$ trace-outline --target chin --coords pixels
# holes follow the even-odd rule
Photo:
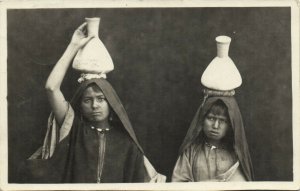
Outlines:
[[[101,122],[106,120],[106,118],[98,117],[94,117],[96,118],[92,118],[88,121],[93,122]]]
[[[212,140],[216,141],[220,141],[222,138],[221,137],[211,136],[206,136]]]
[[[106,120],[104,119],[98,119],[96,120],[92,121],[94,122],[102,122]]]

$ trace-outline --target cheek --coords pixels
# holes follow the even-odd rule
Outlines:
[[[81,103],[80,107],[82,115],[83,114],[87,113],[90,109],[90,108],[89,104],[83,103]]]
[[[212,123],[208,120],[204,120],[203,124],[203,128],[206,129],[210,128],[211,124]]]
[[[229,126],[228,125],[224,125],[226,126],[222,127],[222,134],[225,136],[229,130]]]
[[[210,128],[209,121],[208,123],[206,119],[203,123],[203,130],[206,135],[209,130]]]
[[[108,115],[110,112],[110,108],[107,102],[103,103],[102,107],[104,112]]]

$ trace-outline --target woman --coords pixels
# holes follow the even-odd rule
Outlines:
[[[157,182],[164,181],[165,177],[157,173],[144,155],[141,147],[138,142],[125,110],[115,91],[112,87],[103,77],[103,75],[91,74],[82,75],[79,81],[81,82],[73,98],[70,103],[66,101],[60,87],[69,66],[77,51],[85,45],[93,36],[85,36],[86,26],[85,22],[75,31],[71,41],[63,55],[57,63],[49,76],[45,86],[47,91],[48,98],[53,111],[49,118],[47,133],[45,138],[43,147],[33,154],[27,162],[25,171],[28,171],[23,182],[70,183],[142,182]]]
[[[205,95],[203,103],[199,108],[193,120],[185,138],[180,148],[180,154],[174,169],[172,177],[172,182],[187,182],[210,181],[249,181],[253,180],[252,165],[246,139],[241,115],[236,101],[234,97],[234,90],[230,91],[204,90]]]

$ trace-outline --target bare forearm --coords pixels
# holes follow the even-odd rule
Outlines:
[[[84,46],[92,37],[93,36],[88,37],[85,35],[83,31],[85,31],[86,23],[83,23],[81,26],[76,29],[73,35],[70,43],[62,56],[56,64],[53,69],[49,76],[45,86],[50,104],[52,108],[55,118],[59,125],[61,125],[62,124],[66,114],[68,108],[68,104],[65,100],[64,96],[60,89],[61,85],[69,66],[70,65],[72,60],[80,48],[84,47]]]
[[[62,56],[56,64],[53,69],[49,76],[47,81],[45,87],[47,91],[48,98],[57,122],[60,126],[62,124],[68,107],[68,105],[60,89],[61,85],[69,66],[73,58],[77,52],[79,48],[73,44],[71,43],[70,43]]]
[[[49,76],[45,86],[46,89],[50,91],[54,91],[59,90],[62,82],[70,64],[72,60],[76,54],[79,48],[79,47],[71,43],[71,45],[70,43],[62,56],[54,67],[52,71]]]

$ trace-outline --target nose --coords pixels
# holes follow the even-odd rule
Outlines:
[[[100,105],[100,104],[97,100],[93,100],[92,105],[93,110],[94,109],[99,107]]]
[[[213,127],[215,129],[219,128],[219,120],[217,118],[214,122]]]

